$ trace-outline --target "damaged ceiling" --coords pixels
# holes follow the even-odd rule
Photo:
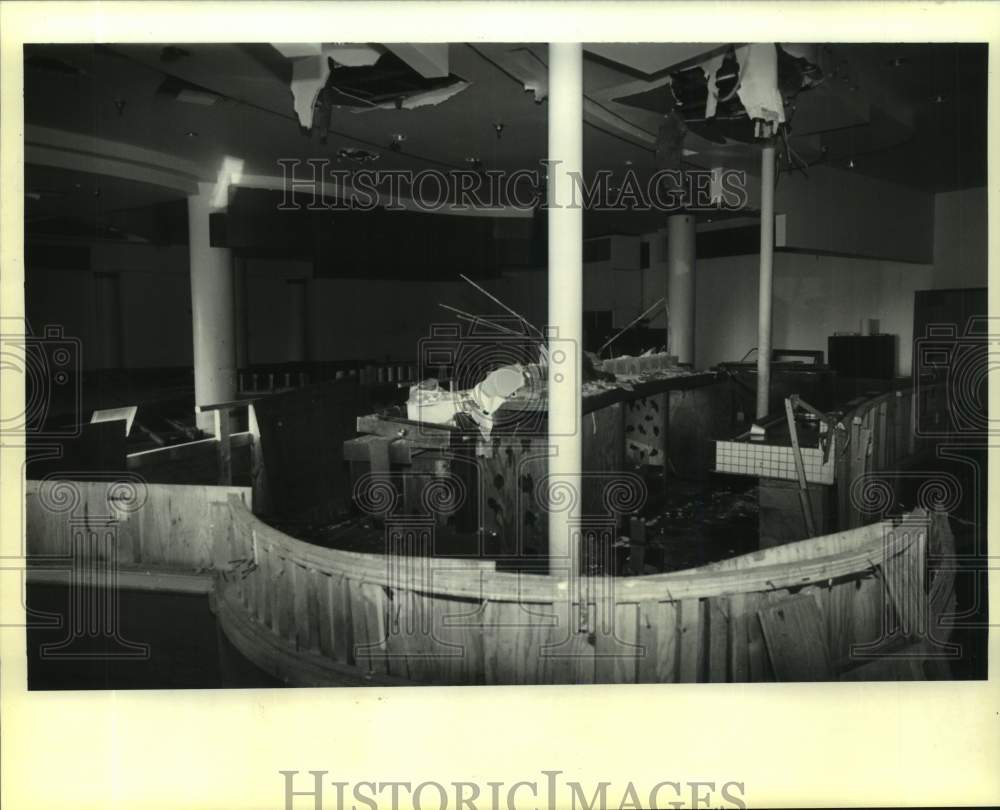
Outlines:
[[[533,168],[545,157],[547,138],[547,46],[529,43],[391,45],[374,43],[182,44],[162,45],[35,45],[25,49],[25,106],[29,162],[34,128],[45,127],[141,146],[202,167],[218,166],[229,156],[244,161],[243,174],[276,174],[276,158],[327,158],[348,168],[378,160],[379,168]],[[790,149],[804,168],[822,163],[932,192],[986,184],[986,45],[894,43],[772,47]],[[746,68],[767,52],[738,43],[604,44],[584,46],[585,171],[604,168],[650,175],[664,159],[657,153],[664,121],[683,121],[681,160],[688,166],[757,169],[755,133],[745,110],[776,105],[747,92]],[[80,199],[75,174],[52,167],[42,175],[28,168],[28,214],[33,221],[68,214],[105,222],[108,212],[127,209],[149,198],[160,204],[162,193],[148,194],[138,184],[106,183],[103,198]]]

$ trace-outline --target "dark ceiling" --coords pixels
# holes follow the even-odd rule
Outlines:
[[[362,148],[379,154],[379,168],[468,167],[473,159],[487,169],[533,168],[545,157],[548,104],[529,91],[520,64],[544,75],[548,48],[538,44],[479,44],[450,46],[450,72],[471,83],[465,90],[433,107],[334,112],[326,142],[303,134],[294,115],[285,59],[268,45],[211,44],[157,45],[47,45],[26,47],[25,110],[27,124],[92,135],[163,152],[205,167],[218,166],[227,154],[245,160],[245,173],[275,174],[278,157],[335,157],[344,148]],[[810,164],[821,163],[933,193],[986,184],[988,47],[975,44],[876,44],[824,45],[827,76],[820,87],[801,93],[791,123],[791,141]],[[640,175],[654,170],[658,114],[614,104],[613,99],[640,90],[698,54],[726,46],[678,44],[585,47],[585,169],[631,167]],[[34,222],[74,216],[103,225],[121,221],[121,210],[155,207],[183,195],[154,187],[59,169],[28,165],[26,215]],[[754,145],[723,148],[689,137],[690,166],[742,165],[754,170],[757,159]],[[162,88],[170,84],[203,88],[218,98],[211,105],[180,103]],[[621,223],[591,216],[586,231],[620,229]],[[406,134],[402,150],[394,152],[389,145],[396,133]],[[494,125],[504,123],[500,138]]]

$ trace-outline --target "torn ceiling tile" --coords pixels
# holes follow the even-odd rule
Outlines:
[[[385,49],[379,46],[359,44],[340,44],[328,43],[323,45],[322,55],[332,58],[338,65],[346,67],[362,67],[374,65],[381,57],[385,53]]]
[[[716,77],[726,58],[726,54],[722,53],[709,59],[700,65],[701,69],[704,74],[706,82],[707,90],[705,113],[705,118],[710,118],[715,117],[719,95],[719,91],[716,85]]]
[[[548,67],[533,51],[527,48],[516,48],[505,51],[502,64],[517,80],[521,82],[526,92],[533,92],[535,103],[540,103],[547,97],[548,89]]]
[[[398,107],[404,109],[415,109],[420,107],[437,105],[456,95],[467,88],[472,83],[457,79],[454,83],[403,98],[399,104],[388,102],[377,105],[377,109],[390,109]],[[364,112],[366,109],[358,109],[357,112]]]
[[[357,111],[376,109],[409,109],[441,103],[466,88],[470,83],[453,74],[426,76],[430,73],[438,74],[447,67],[447,46],[426,46],[407,53],[408,58],[419,62],[420,71],[395,53],[401,46],[390,49],[379,44],[348,44],[326,43],[319,48],[321,53],[291,58],[292,76],[290,85],[296,114],[302,127],[310,131],[318,123],[325,124],[334,108],[347,108]]]
[[[740,68],[740,81],[737,92],[749,118],[754,121],[764,121],[766,133],[773,133],[778,125],[785,122],[784,104],[778,86],[778,53],[776,45],[772,43],[755,43],[734,49]]]
[[[386,47],[424,78],[440,78],[449,76],[449,46],[446,42],[441,44],[423,43],[387,43]]]
[[[292,63],[292,76],[290,87],[293,97],[293,106],[301,126],[306,129],[312,129],[315,104],[319,93],[324,87],[331,71],[328,59],[322,55],[296,58]]]

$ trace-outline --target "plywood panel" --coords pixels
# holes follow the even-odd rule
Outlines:
[[[771,662],[777,679],[785,682],[824,681],[832,679],[832,672],[827,655],[827,646],[824,622],[814,597],[807,595],[798,595],[764,607],[758,613]]]
[[[680,601],[680,646],[679,679],[681,683],[691,683],[698,682],[704,679],[705,669],[702,659],[705,651],[703,638],[705,630],[702,616],[703,612],[702,600],[697,599],[688,599]]]
[[[729,678],[729,599],[725,597],[717,597],[706,600],[708,625],[708,681],[713,682],[726,682]]]

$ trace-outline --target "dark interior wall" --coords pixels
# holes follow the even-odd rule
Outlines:
[[[811,167],[807,177],[795,172],[783,174],[775,194],[775,213],[785,214],[785,236],[784,247],[814,251],[830,251],[864,257],[874,257],[899,261],[929,263],[933,257],[934,194],[869,177],[855,172],[824,167]]]
[[[988,216],[987,191],[985,187],[981,187],[935,194],[934,241],[934,270],[933,287],[938,288],[965,288],[986,286],[988,274]]]
[[[288,349],[298,328],[295,291],[290,288],[289,281],[306,279],[308,359],[327,361],[360,359],[416,361],[422,341],[427,341],[435,324],[456,324],[455,315],[439,306],[445,304],[476,315],[506,314],[498,306],[463,281],[408,281],[388,279],[336,278],[310,278],[311,263],[270,259],[250,259],[246,261],[248,355],[250,364],[281,363],[290,359]],[[505,277],[476,282],[539,326],[544,324],[546,279],[543,271],[525,271]]]
[[[46,326],[60,326],[66,336],[80,339],[82,364],[85,370],[110,367],[116,361],[127,369],[188,366],[192,363],[190,289],[187,246],[162,247],[142,244],[93,243],[72,251],[29,251],[25,279],[25,307],[29,325],[35,334],[42,334]],[[108,328],[109,300],[117,302],[119,322],[116,328]],[[122,344],[109,351],[104,345],[111,335]],[[116,287],[116,294],[109,299],[107,290]]]

